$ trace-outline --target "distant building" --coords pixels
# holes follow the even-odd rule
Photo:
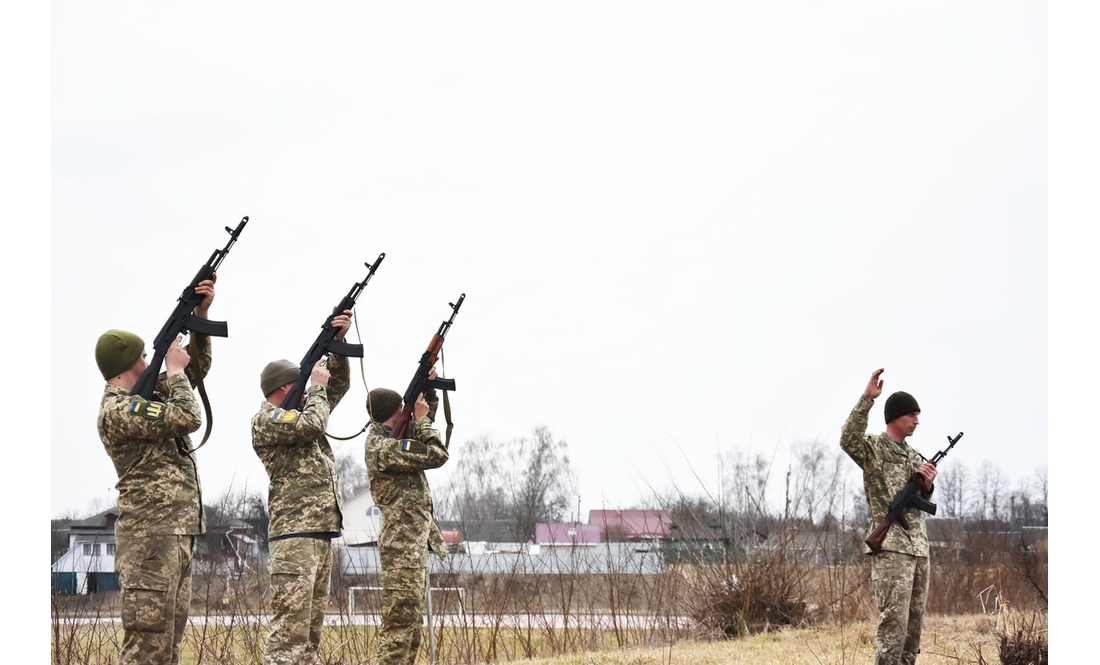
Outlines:
[[[588,523],[599,528],[601,541],[607,542],[655,540],[667,537],[672,521],[669,512],[665,510],[590,510]]]
[[[596,525],[572,522],[568,523],[540,523],[536,525],[535,543],[540,544],[595,544],[601,542],[600,535],[600,527]]]
[[[375,503],[368,488],[360,492],[342,503],[343,525],[343,544],[347,546],[359,546],[377,543],[382,523],[382,519],[380,510]]]
[[[68,522],[68,548],[51,565],[51,579],[53,591],[60,594],[85,594],[116,590],[120,587],[115,567],[116,542],[114,528],[120,512],[116,506],[88,518]],[[260,557],[260,544],[247,523],[223,515],[215,508],[206,505],[207,529],[205,534],[195,536],[195,564],[231,565],[239,571],[250,561],[257,561]]]
[[[516,536],[517,530],[515,520],[509,519],[490,519],[475,521],[438,520],[437,523],[442,533],[451,533],[450,537],[444,539],[457,545],[461,545],[460,549],[468,551],[472,548],[481,551],[495,551],[501,548],[515,549],[516,543],[525,542]],[[455,533],[459,534],[456,538]]]
[[[53,592],[64,595],[86,594],[119,589],[118,577],[114,570],[115,560],[115,543],[114,526],[119,514],[118,508],[114,507],[84,520],[74,520],[69,523],[68,548],[51,566]]]
[[[963,550],[966,537],[966,530],[960,518],[933,518],[924,519],[930,547],[934,550],[938,550],[941,556],[949,553],[952,558],[959,558]]]

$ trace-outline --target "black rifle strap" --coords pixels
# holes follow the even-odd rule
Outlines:
[[[446,433],[445,448],[449,449],[449,444],[453,427],[453,422],[451,416],[451,411],[449,399],[449,391],[443,390],[443,397],[444,411],[447,424]]]

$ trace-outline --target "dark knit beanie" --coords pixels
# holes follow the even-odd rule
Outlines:
[[[98,338],[95,349],[95,356],[97,365],[104,379],[109,380],[130,369],[140,359],[144,349],[144,342],[138,335],[125,331],[113,329],[104,333]]]
[[[384,388],[375,388],[368,393],[367,404],[367,409],[373,421],[377,423],[383,423],[396,413],[402,407],[402,398],[400,394],[392,390]]]
[[[907,393],[902,391],[898,391],[890,395],[886,401],[885,406],[885,421],[888,424],[898,417],[920,411],[920,407],[914,397]]]
[[[270,362],[266,365],[261,373],[260,382],[260,387],[265,398],[277,389],[284,385],[297,381],[300,375],[299,367],[288,360],[283,359]]]

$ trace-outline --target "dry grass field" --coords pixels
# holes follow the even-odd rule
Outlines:
[[[873,662],[875,626],[871,621],[802,629],[786,628],[729,640],[705,641],[681,640],[673,643],[627,648],[609,647],[549,657],[523,659],[515,656],[518,650],[503,648],[491,659],[464,660],[452,649],[438,660],[439,664],[476,662],[521,663],[525,665],[722,665],[734,663],[751,663],[755,665],[841,665]],[[926,623],[920,662],[926,665],[939,663],[957,665],[1041,665],[1048,660],[1001,658],[1001,637],[1027,634],[1029,645],[1037,638],[1046,644],[1045,616],[1003,613],[958,616],[932,615]],[[209,663],[244,665],[258,662],[262,647],[263,633],[237,627],[200,637],[193,633],[185,641],[182,662],[186,665]],[[327,635],[319,660],[325,665],[358,665],[370,663],[372,649],[346,643],[363,637],[361,628],[346,633],[335,631]],[[60,658],[54,653],[54,662],[106,665],[116,662],[118,630],[93,653],[84,652]],[[428,663],[426,641],[419,662]],[[201,654],[196,651],[196,644],[206,644]],[[344,644],[335,649],[333,639]]]
[[[851,663],[866,664],[874,661],[874,640],[876,625],[867,622],[810,629],[789,629],[723,642],[690,642],[653,648],[595,652],[565,656],[514,661],[526,665],[667,665],[671,664],[712,665],[727,665],[733,663],[750,663],[754,665],[843,665]],[[920,662],[924,664],[997,664],[1001,662],[998,655],[1003,621],[999,623],[996,615],[970,615],[966,616],[931,616],[926,625]]]
[[[868,586],[870,563],[860,557],[834,565],[810,564],[794,556],[767,553],[743,561],[667,565],[660,574],[625,574],[616,570],[579,573],[532,572],[439,574],[439,586],[464,589],[464,603],[447,593],[437,598],[433,638],[437,665],[524,663],[531,665],[612,665],[752,663],[761,665],[873,663],[877,613]],[[1047,568],[1044,551],[975,549],[940,566],[930,588],[931,610],[924,633],[920,664],[1040,665],[1048,662]],[[270,607],[266,577],[247,570],[236,577],[196,575],[189,624],[183,637],[181,665],[257,665],[262,662]],[[116,665],[122,636],[117,590],[102,593],[53,596],[50,660],[58,665]],[[372,580],[337,578],[317,661],[322,665],[358,665],[372,662],[377,644],[378,598],[362,594],[353,612],[349,606],[351,584],[372,584]],[[430,663],[427,635],[418,663]]]

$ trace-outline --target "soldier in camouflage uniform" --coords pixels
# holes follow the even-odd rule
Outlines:
[[[377,387],[368,394],[368,410],[372,419],[366,446],[366,463],[371,494],[382,515],[382,525],[378,544],[382,570],[382,625],[379,636],[378,661],[380,665],[414,664],[421,641],[427,580],[429,549],[441,557],[446,556],[446,545],[433,517],[433,504],[424,470],[441,467],[450,456],[437,430],[432,427],[439,400],[433,388],[418,397],[404,440],[389,438],[402,406],[402,396],[392,390]],[[430,381],[435,379],[434,367],[429,374]]]
[[[310,386],[303,396],[300,408],[286,411],[280,406],[299,377],[299,366],[287,360],[272,361],[261,372],[261,389],[266,399],[251,422],[253,446],[269,477],[269,528],[272,619],[264,653],[264,665],[311,664],[319,645],[329,597],[332,562],[332,539],[341,536],[342,517],[336,460],[325,433],[330,414],[350,388],[348,358],[332,353],[327,361],[321,359],[311,371]],[[334,316],[331,323],[337,330],[335,339],[342,341],[350,325],[352,311]]]
[[[115,565],[121,589],[121,616],[124,633],[118,664],[177,664],[191,597],[191,571],[194,536],[205,531],[200,483],[189,435],[201,427],[201,408],[192,390],[192,381],[206,376],[212,362],[210,337],[194,332],[186,349],[180,346],[181,336],[165,352],[164,371],[157,379],[153,402],[128,394],[148,366],[143,340],[133,333],[112,329],[98,338],[95,351],[97,365],[106,383],[97,420],[98,434],[116,469],[119,515],[115,525],[116,550]],[[204,280],[194,290],[204,298],[192,313],[206,319],[214,297],[214,280]]]
[[[884,369],[874,371],[862,395],[844,425],[840,442],[842,448],[863,470],[864,484],[873,524],[880,524],[886,519],[890,502],[907,485],[915,470],[920,474],[921,494],[926,500],[932,497],[937,468],[906,442],[918,425],[920,409],[915,399],[906,392],[894,392],[887,400],[885,406],[886,431],[878,435],[867,435],[868,415],[875,399],[881,395],[883,383],[880,377]],[[909,525],[908,531],[896,523],[888,532],[881,551],[872,558],[872,586],[881,617],[876,639],[876,665],[914,665],[918,653],[928,593],[930,569],[929,546],[923,512],[912,506],[904,513]]]

